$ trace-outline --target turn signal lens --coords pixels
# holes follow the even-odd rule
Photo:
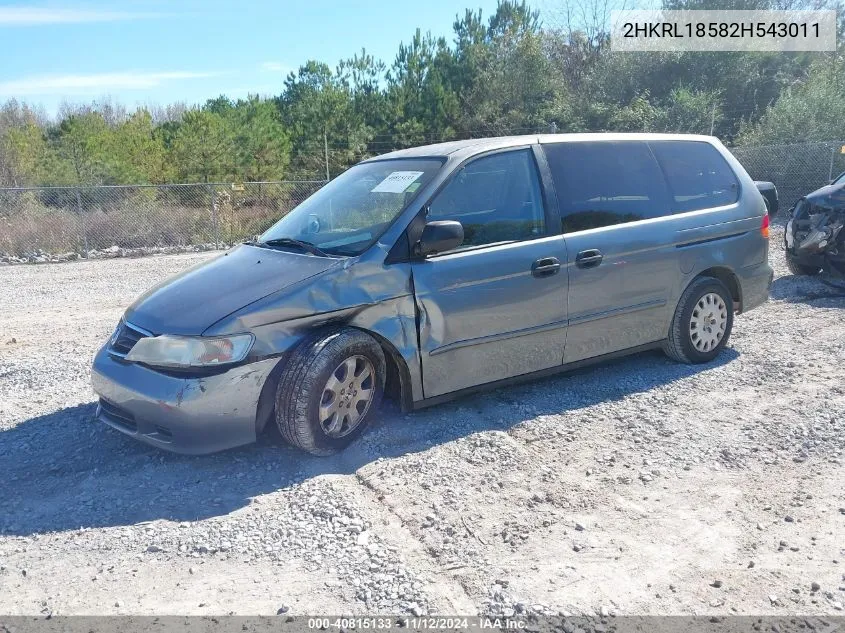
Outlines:
[[[763,216],[761,228],[761,233],[764,239],[769,239],[770,229],[770,219],[768,213]]]

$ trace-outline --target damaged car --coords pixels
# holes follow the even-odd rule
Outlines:
[[[386,394],[407,411],[440,403],[460,395],[555,373],[642,350],[663,349],[670,358],[683,363],[706,363],[716,358],[729,340],[734,317],[766,302],[773,274],[768,262],[769,218],[762,195],[740,164],[714,137],[647,134],[578,134],[464,140],[398,151],[362,161],[334,179],[256,238],[185,271],[147,291],[130,306],[93,361],[92,382],[99,399],[96,417],[119,431],[156,447],[183,453],[207,453],[254,442],[267,426],[275,426],[290,444],[317,455],[333,454],[361,435]]]
[[[838,276],[845,276],[845,204],[845,172],[826,186],[800,199],[794,207],[784,233],[786,261],[789,271],[795,275],[817,275],[823,271]]]

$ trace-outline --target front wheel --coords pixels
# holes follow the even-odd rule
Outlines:
[[[381,347],[371,336],[351,328],[343,329],[306,339],[292,354],[281,376],[276,393],[276,421],[282,436],[287,442],[312,454],[324,456],[339,452],[361,435],[381,402],[386,374],[386,363]]]
[[[800,263],[800,261],[790,255],[786,255],[786,264],[788,269],[792,275],[801,276],[815,276],[821,273],[822,268],[817,266],[804,264]]]
[[[713,360],[725,346],[731,333],[733,320],[733,300],[730,293],[724,284],[716,278],[702,277],[694,280],[682,295],[675,312],[664,351],[671,358],[679,362],[690,364],[704,363]]]

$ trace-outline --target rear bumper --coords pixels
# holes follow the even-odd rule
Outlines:
[[[188,454],[206,454],[250,443],[256,441],[256,412],[263,385],[278,360],[274,358],[235,367],[221,374],[186,378],[163,374],[140,365],[115,359],[103,347],[96,356],[92,368],[92,387],[101,400],[96,415],[99,420],[136,439],[169,451]]]
[[[765,303],[768,299],[773,279],[773,270],[767,261],[761,264],[740,269],[737,272],[741,290],[742,308],[742,312],[746,312]]]

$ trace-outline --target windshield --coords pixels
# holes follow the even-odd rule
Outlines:
[[[832,184],[837,184],[837,185],[841,184],[845,184],[845,172],[841,174],[834,180]]]
[[[358,255],[371,246],[414,198],[419,190],[428,183],[442,166],[442,161],[436,159],[404,160],[399,159],[357,164],[326,185],[282,218],[260,237],[261,242],[289,239],[307,242],[330,254],[347,255]]]

